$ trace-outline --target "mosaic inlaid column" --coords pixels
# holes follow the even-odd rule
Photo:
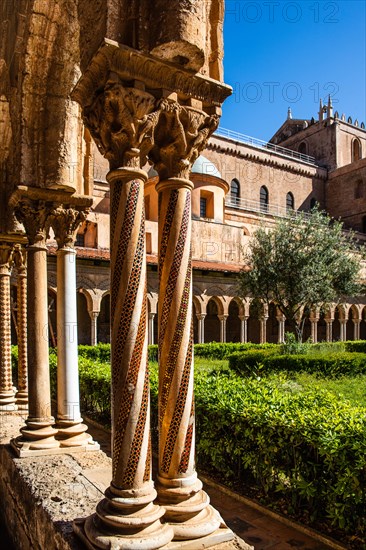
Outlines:
[[[21,199],[16,210],[17,217],[24,225],[29,244],[27,248],[27,267],[28,301],[27,321],[28,333],[28,377],[29,399],[29,415],[26,421],[26,427],[21,429],[22,437],[17,438],[13,443],[21,456],[34,453],[45,452],[60,446],[54,437],[57,432],[53,427],[54,419],[51,414],[50,376],[49,367],[48,330],[48,299],[47,276],[47,254],[46,241],[49,225],[49,218],[50,210],[42,200]]]
[[[189,179],[190,168],[218,120],[189,107],[181,107],[177,102],[165,100],[161,105],[162,115],[155,136],[156,143],[151,155],[161,180],[156,187],[159,197],[159,308],[158,312],[159,334],[159,463],[157,486],[159,501],[166,509],[165,519],[170,522],[174,530],[174,541],[193,540],[209,536],[218,531],[222,521],[216,510],[209,505],[209,497],[202,489],[202,482],[198,479],[195,467],[195,416],[193,390],[193,340],[192,295],[191,224],[191,192],[194,186]],[[192,547],[201,547],[197,540]]]
[[[60,205],[52,211],[51,221],[58,247],[57,254],[57,410],[56,427],[58,431],[57,438],[61,448],[82,448],[86,450],[97,450],[99,446],[95,445],[90,435],[86,433],[87,427],[82,420],[80,410],[79,379],[78,366],[77,306],[76,285],[76,252],[74,246],[77,231],[80,225],[85,219],[88,210],[81,207]]]
[[[26,252],[25,248],[20,245],[16,245],[14,257],[15,263],[17,270],[17,321],[18,343],[18,384],[16,396],[16,402],[19,410],[28,410],[28,371],[27,348],[27,265]]]
[[[144,158],[143,149],[151,147],[151,133],[158,114],[153,112],[156,102],[155,98],[141,89],[127,88],[116,82],[108,82],[103,93],[98,95],[93,108],[85,116],[86,125],[90,122],[90,132],[109,161],[112,168],[107,177],[110,188],[111,317],[112,425],[112,480],[103,500],[98,505],[95,513],[80,524],[75,523],[76,531],[90,547],[120,549],[124,548],[152,550],[163,547],[173,539],[173,530],[168,524],[162,525],[161,519],[165,512],[164,508],[154,502],[157,495],[151,476],[150,393],[147,348],[148,343],[147,322],[147,301],[144,186],[147,179],[147,173],[140,169],[140,155]]]
[[[13,411],[17,409],[12,379],[11,350],[11,306],[10,279],[13,262],[13,245],[5,242],[0,242],[0,411]]]

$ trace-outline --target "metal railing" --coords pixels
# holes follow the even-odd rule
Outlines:
[[[295,210],[278,205],[270,204],[262,204],[258,201],[247,199],[237,198],[231,197],[230,195],[225,198],[225,205],[229,207],[235,208],[252,212],[258,213],[262,215],[266,215],[280,217],[295,217],[299,215],[303,216],[306,218],[308,218],[310,214],[306,212]]]
[[[289,158],[295,159],[310,164],[315,165],[315,157],[304,154],[267,142],[234,131],[219,127],[213,135],[229,138],[241,143],[249,145],[263,150],[270,151],[274,152],[282,156]]]

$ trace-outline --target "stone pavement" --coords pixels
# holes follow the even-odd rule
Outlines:
[[[303,532],[303,527],[289,522],[285,523],[277,515],[229,490],[200,475],[205,489],[210,496],[212,505],[218,510],[226,523],[237,535],[256,550],[327,550],[332,548],[336,550],[347,549],[339,543],[326,540],[310,530]],[[103,458],[103,453],[90,453],[74,454],[76,467],[78,463],[83,469],[83,475],[90,486],[95,488],[94,502],[98,502],[105,487],[109,484],[111,473],[110,459]],[[19,428],[24,422],[20,415],[9,415],[4,423],[5,417],[0,418],[0,442],[5,443],[14,433],[18,433]],[[89,426],[89,431],[95,440],[99,442],[101,449],[110,457],[110,435],[108,431],[96,426],[91,422],[85,421]],[[59,457],[54,456],[53,461],[57,470],[63,467],[71,471],[74,465],[67,456]],[[42,464],[42,458],[34,459],[33,467],[30,459],[21,460],[19,464],[23,464],[26,470],[29,461],[30,471],[36,466],[40,468]],[[53,500],[48,498],[48,506],[57,507],[57,501]],[[72,512],[72,503],[69,503],[70,508],[70,517],[75,517]],[[95,505],[88,500],[93,512]],[[85,510],[79,517],[85,517]]]
[[[327,550],[332,549],[336,550],[347,549],[339,543],[328,541],[310,530],[307,534],[291,522],[287,525],[275,517],[277,515],[270,512],[263,507],[249,504],[249,501],[204,477],[199,475],[200,479],[204,482],[204,489],[209,495],[213,506],[217,509],[228,526],[241,538],[248,544],[253,545],[255,550]],[[108,432],[86,422],[89,426],[89,431],[105,453],[110,456],[110,438]]]

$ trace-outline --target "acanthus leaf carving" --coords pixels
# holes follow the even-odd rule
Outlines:
[[[41,200],[34,200],[25,198],[20,201],[15,208],[15,214],[17,218],[24,226],[28,240],[30,245],[38,244],[45,247],[50,225],[50,218],[51,206],[47,205],[45,201]]]
[[[112,169],[122,166],[138,166],[145,163],[146,156],[153,144],[153,132],[158,119],[158,112],[154,111],[156,100],[150,93],[134,88],[127,88],[117,82],[109,80],[91,106],[84,108],[83,114],[84,122],[89,129],[102,155],[109,160]]]
[[[17,243],[14,247],[14,263],[17,269],[18,273],[18,275],[21,274],[26,274],[27,268],[27,253],[25,247]]]
[[[65,247],[73,248],[74,246],[77,232],[80,226],[85,220],[90,209],[86,208],[80,209],[59,205],[52,210],[50,214],[50,222],[55,234],[55,238],[59,249]]]
[[[160,116],[154,132],[154,144],[149,155],[150,159],[154,164],[161,180],[171,177],[178,177],[189,178],[189,173],[193,164],[207,144],[208,139],[218,126],[219,119],[218,115],[209,115],[203,111],[198,110],[191,107],[181,106],[178,102],[168,99],[163,99],[160,104]]]

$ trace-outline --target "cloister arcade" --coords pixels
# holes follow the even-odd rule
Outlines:
[[[230,342],[277,343],[283,341],[285,333],[291,330],[283,315],[273,302],[268,306],[255,304],[250,298],[244,299],[238,296],[225,294],[225,288],[218,287],[208,288],[202,293],[198,287],[194,287],[193,312],[194,343],[221,342]],[[303,334],[303,341],[310,340],[314,342],[366,339],[366,304],[346,302],[329,307],[326,313],[321,309],[303,314],[304,323]],[[98,288],[93,287],[93,282],[82,276],[77,282],[77,296],[78,340],[79,344],[93,345],[110,342],[110,300],[109,279],[103,279]],[[48,284],[48,316],[49,344],[54,348],[57,344],[57,285],[52,273],[50,274]],[[158,290],[150,288],[147,295],[148,309],[148,344],[156,344],[158,340]],[[17,283],[15,273],[11,280],[12,332],[12,343],[17,344]]]

